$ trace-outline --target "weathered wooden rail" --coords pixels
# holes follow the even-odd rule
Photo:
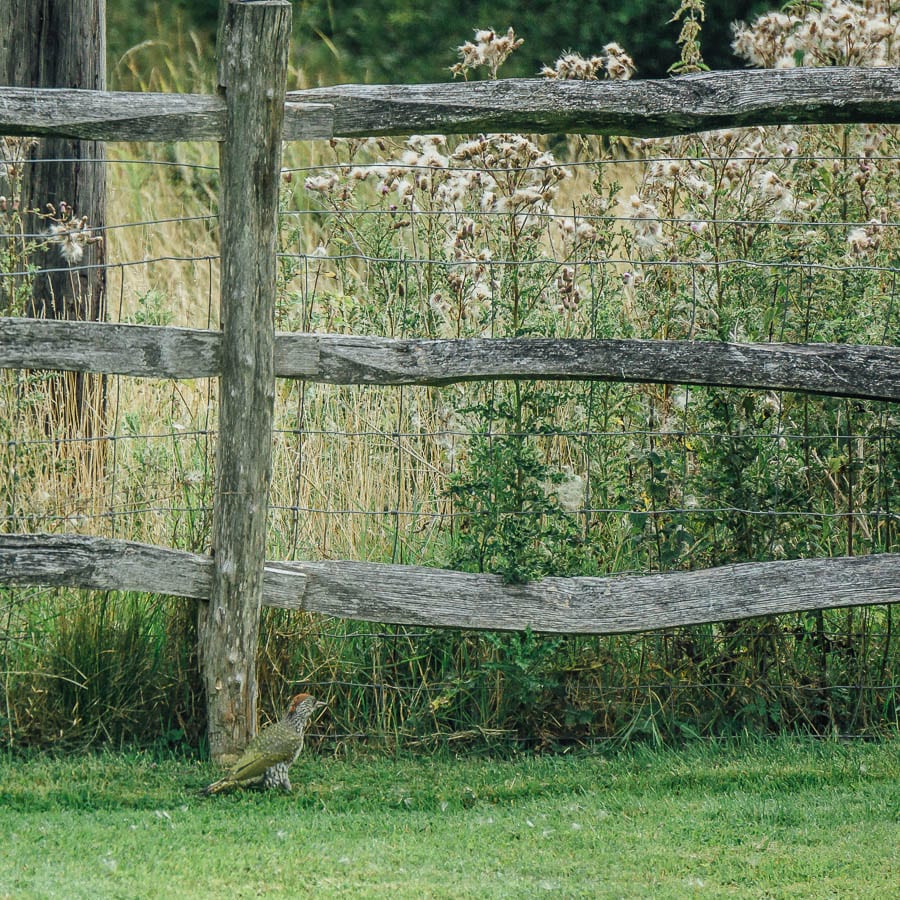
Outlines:
[[[363,136],[417,133],[462,133],[506,131],[548,133],[588,133],[645,137],[659,137],[715,129],[763,125],[806,124],[834,124],[869,121],[900,123],[900,69],[800,68],[792,69],[701,73],[672,79],[598,82],[537,79],[511,79],[485,82],[387,86],[344,85],[288,93],[288,101],[331,104],[334,109],[334,136]]]
[[[262,605],[376,622],[498,630],[531,630],[558,633],[624,633],[792,612],[900,601],[900,553],[867,556],[749,563],[663,575],[554,578],[518,585],[505,584],[499,576],[471,574],[424,567],[342,561],[266,562],[263,573]],[[211,590],[213,559],[207,556],[125,541],[83,536],[34,534],[0,536],[0,582],[82,587],[106,590],[141,590],[205,599]]]
[[[836,124],[871,121],[900,123],[900,68],[853,68],[805,68],[702,73],[669,79],[619,82],[524,79],[415,85],[344,85],[290,92],[286,96],[283,139],[296,140],[421,133],[459,133],[513,131],[537,133],[581,133],[657,137],[730,127],[794,124]],[[225,133],[225,103],[222,98],[203,95],[144,94],[53,89],[0,88],[0,133],[15,135],[56,135],[106,141],[150,141],[223,140]]]
[[[175,141],[224,141],[226,132],[226,101],[224,97],[211,95],[93,91],[59,88],[24,88],[2,87],[0,91],[0,133],[15,136],[61,136],[89,140],[142,142]],[[330,139],[333,135],[333,108],[329,105],[285,102],[282,136],[284,140]]]
[[[581,633],[627,632],[787,612],[900,601],[900,554],[756,563],[641,577],[551,578],[527,585],[506,585],[497,577],[421,568],[346,562],[265,562],[264,551],[275,377],[300,378],[340,384],[443,384],[474,379],[569,378],[766,388],[891,401],[900,400],[900,348],[820,344],[735,344],[714,342],[534,339],[437,341],[274,333],[275,235],[281,141],[431,132],[452,133],[511,131],[589,133],[659,137],[708,129],[756,125],[900,122],[900,68],[805,69],[708,73],[657,81],[601,82],[518,80],[433,85],[343,86],[284,93],[290,6],[285,0],[228,1],[220,33],[219,95],[207,96],[0,87],[0,134],[69,137],[102,141],[222,141],[222,332],[102,323],[0,319],[0,367],[68,370],[161,378],[218,377],[222,401],[210,556],[96,537],[32,534],[0,535],[0,582],[169,593],[201,600],[201,657],[209,708],[211,752],[217,757],[242,747],[255,727],[255,650],[261,604],[389,623]]]
[[[274,339],[274,376],[337,384],[400,385],[443,385],[471,380],[556,379],[591,379],[643,383],[674,383],[792,391],[877,400],[900,401],[900,347],[834,344],[733,343],[701,341],[602,339],[546,339],[536,338],[439,340],[382,338],[350,335],[276,333]],[[0,318],[0,368],[47,369],[180,379],[218,377],[222,372],[222,333],[214,330],[88,322]]]

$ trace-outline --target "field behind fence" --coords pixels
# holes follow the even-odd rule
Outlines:
[[[260,637],[260,702],[271,711],[299,684],[328,695],[332,714],[319,726],[335,741],[373,735],[406,742],[516,742],[537,746],[636,735],[657,738],[786,728],[866,734],[896,723],[898,650],[890,603],[897,599],[897,199],[898,135],[889,126],[843,125],[739,130],[627,144],[586,137],[427,137],[288,144],[281,168],[274,350],[273,474],[265,531],[264,603]],[[119,589],[125,593],[4,588],[6,718],[9,741],[198,739],[203,719],[196,653],[195,604],[158,595],[209,597],[223,336],[219,329],[219,168],[211,145],[168,143],[153,154],[124,143],[111,150],[112,215],[106,229],[108,319],[131,327],[3,319],[4,518],[0,572],[6,580]],[[411,124],[454,130],[540,125],[542,131],[685,131],[721,123],[725,80],[706,80],[710,112],[697,100],[704,79],[640,85],[617,106],[621,84],[475,84],[393,90],[405,103],[397,121],[379,88],[340,88],[289,95],[287,128],[322,130],[326,106],[304,115],[300,101],[334,105],[334,133],[409,132]],[[831,90],[853,88],[860,104],[834,103],[831,122],[896,113],[896,70],[809,73],[820,111]],[[99,433],[78,436],[51,412],[46,367],[116,373],[96,380]],[[742,110],[740,76],[728,76],[733,123],[776,120],[798,90],[774,76],[754,112]],[[216,136],[222,104],[186,98],[198,137]],[[67,125],[137,138],[103,106],[96,120]],[[11,252],[3,281],[27,286],[37,274]]]

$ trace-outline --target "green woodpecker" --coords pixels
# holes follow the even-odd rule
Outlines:
[[[295,695],[287,712],[281,720],[261,730],[250,742],[239,759],[223,778],[209,785],[202,793],[210,795],[236,787],[257,786],[267,789],[279,788],[290,793],[292,787],[287,771],[302,750],[306,725],[314,711],[327,705],[306,693]]]

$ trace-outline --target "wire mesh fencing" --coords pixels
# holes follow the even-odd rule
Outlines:
[[[608,147],[592,139],[539,141],[516,135],[346,142],[288,154],[283,175],[278,326],[282,330],[443,339],[522,336],[898,344],[897,136],[889,129],[755,130]],[[757,560],[897,552],[900,455],[896,409],[890,403],[762,390],[588,381],[465,382],[441,387],[344,386],[283,379],[278,387],[269,523],[269,558],[373,560],[493,572],[512,582],[556,575],[647,574]],[[263,709],[274,715],[297,684],[314,688],[332,701],[320,737],[338,743],[376,737],[402,743],[513,744],[536,747],[628,737],[664,740],[747,730],[801,729],[818,733],[868,734],[897,724],[898,647],[890,606],[797,615],[634,636],[570,637],[390,628],[272,610],[264,611],[260,677]],[[208,552],[216,435],[216,381],[165,382],[106,375],[95,382],[96,430],[79,434],[49,408],[48,372],[3,372],[3,531],[73,531]],[[201,730],[190,602],[4,588],[6,731],[12,740],[198,740]],[[189,144],[176,159],[110,159],[110,223],[90,233],[106,246],[106,316],[111,321],[217,328],[216,166]],[[23,233],[14,207],[6,204],[3,282],[8,314],[20,314],[31,283],[45,273],[29,264],[29,248],[48,241],[46,231]],[[89,245],[79,261],[56,263],[72,271],[92,265]]]

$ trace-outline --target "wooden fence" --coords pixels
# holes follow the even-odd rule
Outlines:
[[[219,431],[211,555],[94,537],[38,534],[0,534],[0,582],[168,593],[202,600],[200,654],[208,701],[211,753],[218,757],[241,747],[255,728],[255,655],[261,604],[380,622],[570,633],[617,633],[814,609],[900,601],[900,554],[755,563],[653,576],[551,578],[525,585],[507,585],[497,577],[423,568],[348,562],[265,562],[266,499],[271,473],[273,401],[277,376],[341,384],[440,384],[477,379],[571,378],[779,389],[890,401],[900,400],[900,348],[886,346],[743,344],[676,341],[519,339],[499,340],[402,340],[274,332],[276,226],[281,141],[428,132],[519,131],[664,136],[714,128],[768,124],[900,122],[900,68],[809,69],[708,73],[658,81],[606,82],[523,80],[408,86],[346,86],[285,93],[290,3],[230,1],[223,22],[218,96],[142,94],[0,87],[0,134],[69,136],[102,141],[221,141],[221,331],[101,323],[0,319],[0,366],[173,378],[219,377]]]

